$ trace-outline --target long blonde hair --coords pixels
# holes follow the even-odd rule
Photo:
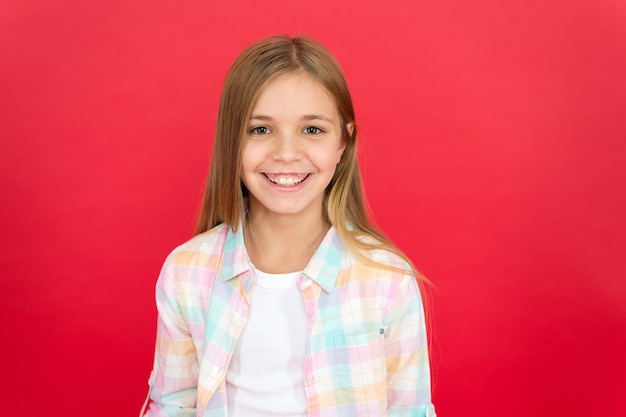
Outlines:
[[[223,222],[236,229],[244,213],[247,190],[241,181],[242,156],[248,122],[252,109],[261,90],[270,80],[283,74],[303,71],[324,86],[334,99],[341,119],[342,134],[346,147],[332,179],[325,192],[324,214],[329,223],[334,226],[347,249],[363,261],[372,262],[365,254],[372,249],[388,250],[400,256],[416,276],[420,277],[409,259],[397,248],[371,222],[364,195],[357,157],[357,129],[352,99],[340,66],[328,50],[315,40],[305,37],[274,36],[257,42],[245,49],[233,64],[227,76],[220,101],[211,167],[195,233],[202,233]],[[349,124],[353,125],[352,130],[347,129]]]

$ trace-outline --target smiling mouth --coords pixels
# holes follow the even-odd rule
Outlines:
[[[264,174],[267,179],[271,182],[278,185],[283,186],[288,186],[286,187],[294,186],[304,181],[308,178],[310,174],[292,174],[288,175],[276,174]]]

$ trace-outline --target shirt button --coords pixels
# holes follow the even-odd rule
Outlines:
[[[309,374],[308,376],[307,374],[305,381],[306,379],[306,383],[310,384],[311,383],[314,381],[314,376],[313,374]]]

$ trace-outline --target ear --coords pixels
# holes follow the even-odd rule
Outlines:
[[[350,137],[353,134],[354,130],[354,124],[355,123],[351,122],[346,124],[346,129]],[[347,145],[346,141],[344,140],[343,139],[339,149],[339,158],[338,162],[339,162],[344,151]]]
[[[350,122],[346,124],[346,128],[348,132],[348,133],[350,137],[353,133],[354,131],[354,122]]]

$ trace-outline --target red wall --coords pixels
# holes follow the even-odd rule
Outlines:
[[[299,1],[32,1],[5,0],[0,7],[0,168],[0,286],[2,415],[119,416],[139,413],[151,365],[155,331],[154,282],[168,250],[190,237],[203,186],[221,83],[232,60],[250,41],[280,32],[312,34],[328,46],[342,62],[356,101],[366,185],[378,222],[438,287],[432,292],[434,397],[440,416],[622,416],[626,408],[626,166],[626,3],[622,0],[531,0],[507,2],[493,0]]]

